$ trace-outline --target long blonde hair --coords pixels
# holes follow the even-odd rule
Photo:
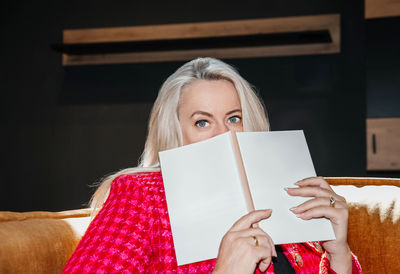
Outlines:
[[[153,106],[150,116],[148,128],[148,133],[143,152],[138,167],[130,168],[122,170],[105,178],[96,191],[91,200],[90,205],[95,215],[101,207],[108,196],[112,182],[115,178],[123,174],[130,174],[140,172],[160,171],[159,165],[158,152],[161,151],[182,146],[182,138],[180,125],[178,115],[179,102],[183,88],[198,79],[209,80],[228,80],[233,84],[238,93],[241,105],[243,120],[243,127],[244,131],[265,131],[269,130],[269,125],[264,106],[249,83],[239,75],[239,73],[231,66],[217,59],[211,58],[198,58],[183,65],[164,82],[159,91],[158,96]]]

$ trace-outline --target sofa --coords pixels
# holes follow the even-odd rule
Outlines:
[[[358,257],[364,273],[400,273],[400,258],[399,254],[400,240],[400,179],[368,178],[330,178],[325,178],[333,187],[338,194],[345,197],[349,205],[349,220],[348,241],[352,250]],[[4,211],[0,212],[0,273],[60,273],[91,221],[90,209],[80,209],[60,212],[12,212]]]

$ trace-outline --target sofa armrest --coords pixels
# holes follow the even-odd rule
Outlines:
[[[398,251],[400,244],[400,187],[392,185],[373,185],[358,187],[347,185],[342,186],[333,186],[334,191],[338,194],[346,198],[349,208],[349,216],[348,241],[351,249],[358,257],[364,273],[400,273],[400,263]]]
[[[90,221],[90,217],[79,217],[62,219],[61,213],[43,212],[39,214],[34,213],[27,217],[27,213],[0,212],[2,216],[0,223],[0,273],[60,273],[74,250],[85,231]],[[66,214],[62,216],[78,216]],[[13,221],[12,214],[15,217]]]

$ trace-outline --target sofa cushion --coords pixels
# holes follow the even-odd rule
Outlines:
[[[362,178],[345,182],[346,185],[333,186],[334,191],[340,195],[345,197],[349,206],[349,217],[348,240],[351,249],[358,257],[364,273],[400,273],[400,263],[398,250],[400,245],[400,180],[381,180],[365,179],[369,183],[377,182],[377,185],[370,185],[359,187],[350,184],[362,185]],[[381,183],[394,184],[392,185],[384,185]],[[337,180],[335,183],[341,184]]]
[[[400,273],[400,260],[398,260],[398,248],[400,244],[400,179],[342,178],[326,178],[329,183],[338,186],[333,186],[334,190],[340,195],[345,197],[349,205],[349,224],[348,241],[353,252],[358,256],[364,273]],[[27,212],[23,213],[7,212],[0,212],[0,273],[60,273],[90,222],[90,209],[82,209],[62,212]],[[365,185],[370,186],[354,187]]]
[[[85,210],[81,210],[62,212],[28,212],[24,213],[8,212],[0,212],[0,273],[60,273],[85,231],[90,221],[90,217],[87,217],[89,211]],[[73,218],[62,218],[72,216]],[[73,217],[73,216],[81,216],[83,217]]]

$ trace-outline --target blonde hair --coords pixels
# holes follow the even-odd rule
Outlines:
[[[109,193],[112,182],[115,178],[123,174],[130,174],[140,172],[146,172],[159,171],[159,165],[158,152],[161,151],[182,146],[182,137],[178,114],[179,104],[183,88],[198,79],[207,80],[229,80],[235,87],[239,97],[241,105],[244,131],[265,131],[269,130],[269,125],[264,106],[249,83],[239,75],[239,73],[231,66],[217,59],[211,58],[198,58],[186,63],[170,76],[169,76],[160,89],[156,100],[151,111],[148,128],[148,135],[145,144],[144,150],[140,159],[138,167],[130,168],[122,170],[105,178],[91,199],[90,206],[93,210],[94,214],[98,212],[107,198]]]

